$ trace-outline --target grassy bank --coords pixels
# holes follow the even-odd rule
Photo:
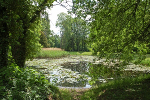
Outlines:
[[[57,49],[55,50],[52,49],[52,50],[47,49],[49,50],[42,50],[38,53],[37,54],[35,57],[36,58],[59,58],[71,55],[92,55],[92,52],[84,52],[80,51],[76,52],[64,51],[59,49],[58,51]],[[146,57],[147,58],[140,63],[141,65],[150,66],[150,54],[147,54]]]
[[[57,58],[64,57],[68,55],[69,55],[69,53],[65,51],[53,50],[42,50],[38,53],[37,54],[35,57],[36,58]]]
[[[90,89],[87,90],[83,89],[76,90],[74,89],[60,89],[61,96],[63,99],[64,100],[149,100],[150,96],[149,93],[150,95],[150,75],[146,75],[144,76],[140,76],[136,78],[128,78],[117,80],[112,81],[108,83],[101,84],[100,86]]]
[[[96,88],[92,89],[91,89],[88,91],[84,93],[85,94],[81,96],[81,100],[149,100],[150,96],[149,93],[150,95],[150,83],[149,85],[150,81],[150,75],[146,75],[148,76],[141,76],[137,78],[131,79],[132,78],[127,78],[125,79],[113,81],[105,84],[103,84]]]
[[[59,58],[71,55],[92,55],[92,52],[72,52],[60,50],[42,50],[38,53],[37,54],[35,57],[36,58]]]

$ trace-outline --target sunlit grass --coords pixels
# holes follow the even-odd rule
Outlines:
[[[150,54],[147,54],[146,57],[146,59],[141,61],[141,63],[139,64],[143,65],[150,66]]]
[[[34,57],[37,58],[56,58],[63,57],[68,55],[70,54],[66,51],[54,50],[42,50]]]
[[[80,52],[82,51],[76,52],[72,52],[60,50],[42,50],[38,53],[37,54],[35,57],[36,58],[58,58],[67,56],[72,55],[92,55],[92,52]]]
[[[92,52],[85,52],[80,51],[76,52],[67,52],[71,55],[92,55]]]
[[[141,61],[141,63],[140,64],[148,66],[150,66],[150,58],[146,58],[145,60]]]

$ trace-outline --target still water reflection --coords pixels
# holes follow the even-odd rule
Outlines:
[[[76,71],[80,73],[81,74],[85,74],[85,72],[88,72],[88,67],[89,69],[88,62],[82,61],[78,61],[80,62],[68,62],[60,65],[64,67],[63,68],[71,69],[72,71]]]
[[[96,63],[92,60],[93,58],[89,57],[70,57],[68,60],[64,59],[60,59],[52,61],[48,59],[36,59],[32,61],[28,61],[27,64],[27,66],[29,66],[43,73],[47,78],[50,82],[54,82],[57,86],[64,87],[68,87],[75,88],[79,87],[86,88],[90,88],[91,86],[90,84],[91,82],[94,78],[97,79],[96,84],[100,84],[108,81],[114,79],[126,77],[134,77],[144,72],[139,71],[125,70],[123,70],[117,67],[104,66],[103,63],[106,60],[101,60]],[[92,59],[89,59],[90,58]]]
[[[62,87],[77,87],[90,88],[91,86],[88,81],[90,80],[88,79],[92,79],[87,75],[86,74],[88,71],[89,65],[88,67],[88,62],[83,61],[79,61],[77,62],[68,62],[61,64],[62,68],[62,70],[55,70],[51,71],[51,76],[52,74],[56,75],[53,77],[49,77],[50,82],[54,82],[55,80],[56,85]],[[60,75],[62,76],[59,76]]]

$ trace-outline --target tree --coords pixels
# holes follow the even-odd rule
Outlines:
[[[55,43],[54,47],[60,48],[60,43],[61,39],[59,35],[54,35],[54,43]]]
[[[0,10],[2,11],[0,17],[1,15],[0,22],[1,20],[0,27],[0,33],[1,31],[0,37],[1,41],[0,48],[1,48],[0,53],[0,66],[2,67],[7,66],[8,58],[8,53],[9,43],[11,46],[11,50],[13,58],[18,66],[23,67],[24,67],[25,60],[33,56],[35,49],[40,45],[34,41],[38,40],[39,30],[40,29],[38,25],[39,23],[39,19],[41,11],[42,11],[46,8],[44,7],[50,7],[53,2],[53,0],[27,0],[20,1],[18,0],[14,2],[13,0],[6,0],[0,2],[1,4]],[[33,44],[37,44],[38,45],[33,45]]]
[[[40,39],[39,43],[44,47],[50,47],[50,43],[49,45],[48,42],[47,38],[43,32],[41,31]]]
[[[55,33],[51,30],[50,29],[50,21],[48,17],[48,13],[46,11],[44,15],[42,19],[41,17],[42,24],[42,28],[41,33],[42,31],[40,38],[40,43],[42,46],[47,48],[48,47],[59,47],[60,49],[60,41],[59,36],[53,34]]]
[[[9,46],[8,48],[9,42],[8,37],[9,39],[8,27],[7,22],[8,18],[5,16],[9,16],[7,14],[7,8],[3,5],[5,4],[1,4],[0,11],[1,11],[0,14],[0,33],[1,31],[0,36],[0,66],[1,68],[7,66],[8,64],[8,52]]]
[[[91,16],[91,32],[89,37],[92,45],[93,50],[95,53],[99,52],[99,56],[101,57],[105,57],[104,56],[110,59],[114,58],[115,59],[124,59],[124,62],[128,62],[135,59],[134,58],[135,54],[139,54],[139,58],[138,61],[143,59],[142,55],[146,53],[147,51],[147,44],[149,43],[150,37],[150,29],[149,31],[150,25],[149,9],[150,1],[148,0],[100,0],[96,1],[92,0],[80,1],[82,0],[75,0],[74,5],[74,12],[76,11],[78,15],[82,15],[83,17],[89,15]],[[138,48],[136,52],[132,49],[135,47]]]
[[[89,25],[87,25],[86,21],[80,18],[76,17],[75,16],[73,23],[73,27],[72,27],[75,39],[75,42],[76,46],[75,51],[88,51],[87,45],[86,41],[87,43],[87,38],[90,30],[89,27]]]
[[[49,41],[50,39],[50,35],[52,35],[52,33],[50,29],[50,21],[48,17],[48,13],[46,11],[44,15],[42,19],[41,17],[42,25],[42,31],[41,29],[42,33],[40,37],[40,44],[44,47],[49,47],[53,45],[50,45],[50,41]]]
[[[58,16],[58,20],[57,21],[56,26],[59,26],[61,31],[61,48],[66,50],[69,51],[86,51],[87,49],[85,41],[89,32],[89,29],[86,23],[83,19],[77,18],[78,17],[73,18],[70,16],[64,13],[60,13]]]
[[[64,13],[61,13],[57,15],[58,17],[58,19],[56,23],[57,28],[59,25],[61,32],[61,48],[69,51],[71,48],[72,47],[68,44],[71,43],[72,43],[73,40],[71,40],[72,34],[72,28],[71,30],[72,22],[72,17]]]

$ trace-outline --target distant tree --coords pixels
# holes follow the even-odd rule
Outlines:
[[[89,32],[89,28],[87,26],[85,21],[81,19],[76,17],[77,18],[73,18],[69,15],[64,13],[60,13],[59,15],[58,13],[58,19],[56,25],[56,26],[60,27],[61,33],[61,45],[60,43],[61,48],[66,50],[69,51],[86,51],[87,49],[85,41]]]
[[[48,48],[46,47],[50,47],[50,43],[49,45],[48,42],[47,38],[43,32],[41,30],[40,41],[39,42],[42,46]]]
[[[43,18],[41,18],[42,24],[42,31],[41,29],[42,33],[40,37],[40,43],[42,46],[47,48],[48,47],[53,46],[51,45],[50,44],[51,40],[50,39],[50,35],[52,35],[53,34],[50,29],[50,21],[48,17],[48,13],[46,11],[43,16]]]
[[[54,35],[54,43],[55,43],[54,47],[60,48],[60,43],[61,39],[59,35]]]
[[[69,45],[69,43],[70,43],[74,40],[69,39],[72,37],[72,28],[71,30],[72,26],[72,17],[68,15],[65,13],[61,13],[57,15],[58,17],[58,21],[57,19],[56,26],[59,27],[60,27],[61,33],[61,48],[69,51],[70,50],[72,46]]]
[[[90,32],[89,24],[88,26],[86,22],[86,21],[80,18],[76,17],[75,17],[73,22],[73,26],[72,27],[75,39],[75,42],[76,46],[75,51],[88,51],[87,45],[86,40],[87,42],[87,38]]]

